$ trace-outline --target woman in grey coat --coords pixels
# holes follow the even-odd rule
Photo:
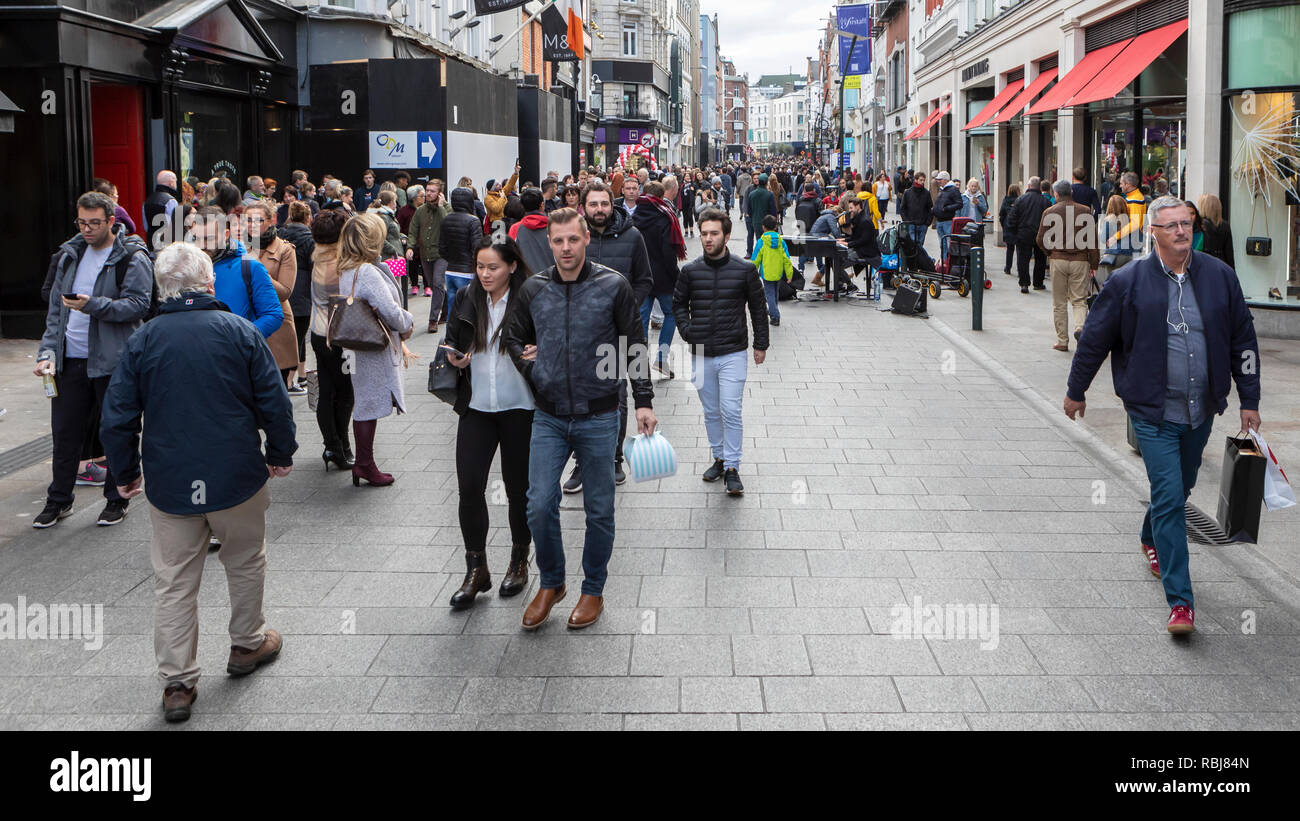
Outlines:
[[[353,430],[356,446],[356,457],[352,472],[354,487],[364,478],[370,485],[387,486],[395,481],[393,476],[379,471],[374,459],[373,447],[378,418],[387,417],[395,407],[399,413],[405,412],[401,371],[411,354],[399,340],[409,338],[413,328],[412,315],[401,308],[399,292],[392,276],[377,265],[386,233],[383,221],[373,214],[362,214],[351,219],[344,225],[339,242],[339,292],[367,302],[394,336],[393,344],[378,351],[353,351],[354,362],[352,383],[355,399],[353,410]]]

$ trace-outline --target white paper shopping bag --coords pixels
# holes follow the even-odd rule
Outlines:
[[[1287,508],[1296,505],[1296,497],[1294,491],[1289,482],[1274,453],[1260,434],[1254,430],[1250,430],[1250,435],[1255,441],[1266,458],[1266,465],[1264,489],[1264,500],[1266,509],[1270,511]]]
[[[674,476],[677,470],[677,460],[674,450],[668,441],[657,432],[651,434],[634,436],[626,442],[624,448],[624,457],[630,467],[634,481],[641,482]]]

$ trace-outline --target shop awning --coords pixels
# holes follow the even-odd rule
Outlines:
[[[1128,45],[1093,79],[1082,89],[1070,99],[1067,105],[1072,106],[1114,98],[1148,67],[1188,29],[1188,20],[1184,19],[1143,34],[1129,41]]]
[[[1007,122],[1014,116],[1018,114],[1050,83],[1058,77],[1058,71],[1055,67],[1041,73],[1013,100],[992,120],[993,124]]]
[[[988,103],[972,120],[962,127],[962,130],[968,130],[982,126],[990,119],[1014,96],[1024,87],[1023,79],[1011,82]]]
[[[951,102],[947,106],[932,113],[926,119],[903,139],[908,140],[918,138],[933,128],[939,121],[944,116],[949,113],[953,106]]]
[[[1086,54],[1082,60],[1075,66],[1049,91],[1039,101],[1028,109],[1028,114],[1036,114],[1054,110],[1067,106],[1071,97],[1085,86],[1125,48],[1129,41],[1124,40]]]

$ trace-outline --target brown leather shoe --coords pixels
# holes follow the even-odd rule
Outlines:
[[[163,696],[164,719],[171,723],[187,721],[190,717],[192,704],[197,700],[197,688],[187,688],[181,683],[172,683],[166,687]]]
[[[257,649],[251,649],[232,647],[228,662],[227,671],[229,675],[238,677],[252,673],[256,668],[275,659],[281,650],[283,642],[281,634],[274,630],[266,629],[263,643]]]
[[[595,596],[587,594],[582,594],[577,604],[569,617],[568,624],[569,629],[581,629],[596,623],[603,609],[603,596]]]
[[[522,621],[522,627],[526,630],[535,630],[547,621],[553,606],[565,597],[566,587],[562,585],[558,588],[546,588],[540,589],[525,611]]]

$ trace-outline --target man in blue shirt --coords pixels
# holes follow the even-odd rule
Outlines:
[[[1111,275],[1087,318],[1071,370],[1063,410],[1072,419],[1085,413],[1085,393],[1107,355],[1112,353],[1113,382],[1135,430],[1150,483],[1150,502],[1141,529],[1141,546],[1151,572],[1161,579],[1171,611],[1167,627],[1171,634],[1185,634],[1194,631],[1194,610],[1185,527],[1185,503],[1193,488],[1215,415],[1225,411],[1230,384],[1235,381],[1240,402],[1240,428],[1246,431],[1260,428],[1259,352],[1252,318],[1234,271],[1217,259],[1192,250],[1193,213],[1180,199],[1162,196],[1149,206],[1149,224],[1155,240],[1156,252]]]

